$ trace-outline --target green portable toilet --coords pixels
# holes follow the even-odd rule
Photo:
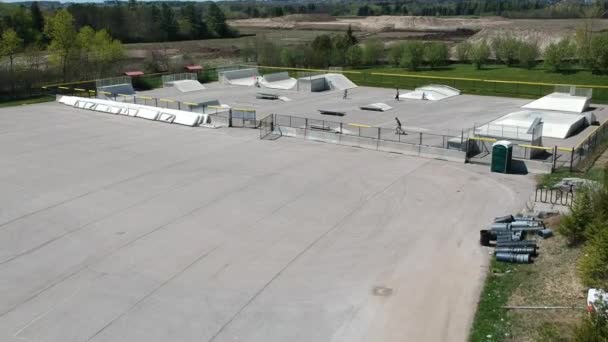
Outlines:
[[[501,173],[508,173],[511,168],[512,154],[513,146],[511,142],[504,140],[495,142],[492,146],[491,171]]]

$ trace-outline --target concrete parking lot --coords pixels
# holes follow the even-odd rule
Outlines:
[[[0,109],[0,312],[0,341],[27,341],[248,341],[270,342],[301,341],[464,341],[467,336],[489,257],[478,243],[479,232],[492,218],[522,209],[534,186],[532,177],[491,174],[487,167],[417,158],[296,139],[259,140],[257,130],[193,128],[82,110],[53,103]]]

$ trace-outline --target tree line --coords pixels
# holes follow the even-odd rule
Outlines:
[[[391,15],[438,16],[500,16],[514,18],[578,18],[587,17],[591,8],[595,16],[600,16],[608,10],[608,0],[584,1],[516,0],[412,0],[410,1],[366,1],[344,2],[312,2],[305,5],[294,1],[272,1],[251,3],[246,1],[238,1],[226,3],[222,5],[229,17],[234,18],[245,18],[276,17],[293,14],[326,14],[334,16],[368,16]]]
[[[470,63],[479,69],[491,63],[530,69],[542,62],[548,71],[559,72],[576,67],[586,68],[597,74],[608,73],[608,32],[592,32],[587,25],[579,28],[573,38],[565,38],[547,45],[542,51],[537,41],[521,39],[513,36],[504,35],[490,39],[484,39],[472,42],[464,41],[452,48],[444,42],[425,42],[414,40],[394,43],[389,47],[377,40],[368,40],[359,44],[350,27],[344,34],[323,34],[318,36],[309,44],[287,47],[281,47],[274,42],[262,37],[256,41],[255,46],[242,50],[242,55],[246,60],[260,63],[258,64],[291,67],[306,67],[321,68],[346,66],[351,67],[374,66],[381,64],[386,64],[414,71],[424,67],[431,68],[438,68],[453,62]]]
[[[197,3],[192,2],[184,3],[171,3],[163,2],[160,6],[155,3],[142,2],[140,3],[132,0],[125,4],[118,3],[110,6],[100,6],[96,4],[73,4],[67,8],[73,16],[78,27],[89,26],[97,30],[105,29],[114,37],[126,43],[143,42],[156,42],[233,37],[238,36],[238,32],[226,23],[226,17],[220,7],[215,2]]]
[[[64,7],[52,8],[39,6],[38,2],[32,2],[29,6],[0,3],[0,98],[30,96],[35,87],[45,84],[95,78],[114,75],[120,70],[126,59],[121,41],[134,42],[163,41],[228,37],[234,37],[239,33],[229,27],[221,8],[212,2],[203,4],[188,3],[179,5],[179,10],[174,9],[173,4],[163,3],[159,6],[155,4],[145,3],[132,2],[107,6],[95,4],[75,4]]]

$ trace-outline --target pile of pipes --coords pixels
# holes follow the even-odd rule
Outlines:
[[[531,263],[538,254],[537,240],[531,239],[527,239],[531,234],[546,238],[552,236],[552,231],[546,228],[543,222],[534,217],[524,216],[515,216],[510,215],[496,218],[487,230],[480,230],[480,244],[483,246],[490,246],[495,247],[494,253],[497,261],[515,263]]]

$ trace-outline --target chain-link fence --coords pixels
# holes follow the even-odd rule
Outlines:
[[[405,89],[413,89],[431,84],[443,84],[460,90],[465,94],[488,95],[530,98],[538,98],[557,91],[567,92],[577,96],[586,96],[596,103],[608,103],[608,86],[602,85],[589,85],[561,86],[550,83],[494,80],[471,78],[447,77],[422,75],[370,72],[363,70],[342,70],[296,68],[265,66],[257,66],[261,74],[283,71],[288,72],[290,76],[296,78],[327,73],[340,73],[347,77],[353,82],[361,86],[366,86]]]
[[[163,84],[171,82],[186,80],[197,80],[198,78],[197,74],[195,73],[180,73],[176,74],[162,75],[161,78]]]
[[[107,78],[101,79],[97,79],[95,82],[97,88],[100,88],[114,85],[123,84],[132,84],[131,77],[127,76],[120,76],[118,77]]]
[[[438,134],[416,131],[412,131],[399,128],[392,128],[374,127],[366,125],[348,123],[291,116],[274,114],[274,124],[279,130],[282,128],[291,128],[300,130],[305,135],[309,132],[322,132],[344,136],[349,136],[367,139],[434,148],[464,151],[466,138],[467,140],[466,131],[450,134]]]

